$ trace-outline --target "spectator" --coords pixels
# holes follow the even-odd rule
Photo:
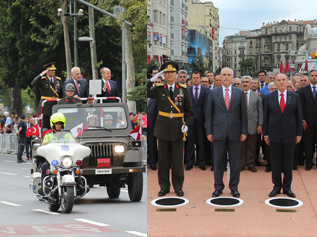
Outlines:
[[[208,85],[209,89],[211,89],[215,88],[214,79],[214,73],[212,71],[208,71],[206,75],[208,79],[209,87]]]
[[[257,91],[261,91],[261,89],[265,87],[268,83],[266,81],[267,77],[265,76],[267,75],[266,71],[262,70],[258,72],[258,77],[260,85],[259,86],[259,90]]]
[[[266,84],[267,82],[266,86],[261,89],[261,92],[265,93],[266,95],[270,93],[268,90],[268,85],[269,83],[274,81],[275,77],[273,73],[271,72],[270,71],[267,75]]]
[[[291,81],[288,81],[287,84],[287,89],[291,91],[295,90],[294,89],[293,85]]]
[[[15,133],[18,131],[18,120],[14,117],[12,121],[13,121],[12,131]]]
[[[26,137],[26,141],[25,144],[26,148],[25,148],[27,157],[26,161],[27,160],[31,159],[32,161],[32,147],[31,142],[33,138],[32,136],[28,136],[30,137]],[[30,117],[27,117],[25,121],[25,125],[26,131],[31,127],[35,125],[34,124],[30,122]]]
[[[9,112],[4,112],[5,120],[5,125],[3,126],[7,127],[7,125],[12,125],[12,120],[10,116],[9,118]]]
[[[208,78],[204,76],[201,78],[201,85],[205,87],[208,87],[209,88]]]
[[[135,124],[134,121],[136,118],[136,113],[132,111],[132,112],[129,113],[131,124],[133,130],[135,128]]]
[[[309,85],[310,81],[308,77],[304,75],[302,75],[301,77],[300,75],[300,80],[301,88],[306,86]]]
[[[3,120],[2,115],[0,115],[0,124],[1,128],[3,128],[5,123],[4,118]]]
[[[9,126],[8,124],[6,128],[5,126],[5,133],[7,134],[11,134],[12,132],[10,123]]]
[[[221,75],[216,75],[215,78],[215,86],[218,87],[222,85]]]
[[[192,86],[192,82],[189,78],[189,80],[187,80],[187,83],[188,87]]]
[[[177,80],[179,83],[186,84],[187,78],[187,71],[185,70],[179,70],[178,77],[177,75]]]
[[[240,88],[241,84],[241,82],[240,78],[234,78],[233,81],[233,86],[236,87]]]

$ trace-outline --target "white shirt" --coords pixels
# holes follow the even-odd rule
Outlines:
[[[231,85],[227,88],[226,87],[222,85],[223,94],[223,98],[225,98],[226,89],[228,89],[230,90],[228,91],[230,100],[231,100],[231,97],[232,85]]]
[[[197,86],[198,90],[198,97],[197,97],[199,100],[199,97],[201,89],[201,84],[200,84]],[[196,88],[195,90],[196,86],[193,85],[192,88],[193,86],[193,96],[194,100],[195,98]]]
[[[310,83],[311,89],[313,93],[313,85]],[[315,90],[317,93],[317,85],[315,85]]]
[[[249,106],[250,90],[250,88],[248,91],[244,91],[244,93],[247,93],[247,105]]]
[[[168,88],[169,92],[170,91],[170,87],[172,87],[172,91],[174,92],[175,83],[174,81],[173,85],[171,85],[167,84]]]
[[[286,106],[286,104],[287,90],[287,89],[283,92],[284,96],[284,103]],[[278,101],[280,105],[280,101],[282,92],[281,93],[278,89]]]
[[[110,81],[109,79],[108,84],[110,91],[111,91]],[[102,77],[102,79],[105,85],[106,81],[106,79],[105,81]],[[106,91],[103,86],[103,91],[105,92]]]
[[[208,87],[210,90],[214,88],[215,87],[214,84],[209,85]]]
[[[5,123],[4,127],[5,125],[5,127],[10,124],[12,125],[12,121],[11,117],[7,117]]]

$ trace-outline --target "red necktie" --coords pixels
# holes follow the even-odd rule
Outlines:
[[[226,88],[225,91],[226,89],[225,96],[225,104],[228,111],[229,108],[230,101],[229,92],[228,94],[229,89]]]
[[[107,80],[106,83],[106,89],[110,95],[110,88]]]
[[[76,87],[78,91],[78,95],[80,95],[80,91],[79,86],[77,80],[76,82]]]
[[[283,112],[285,107],[284,94],[283,93],[279,94],[281,95],[280,103],[280,107],[282,114]]]

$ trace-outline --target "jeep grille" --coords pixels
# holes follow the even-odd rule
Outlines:
[[[94,145],[88,145],[91,150],[91,153],[89,159],[89,166],[97,166],[97,159],[102,158],[110,158],[111,160],[111,165],[113,165],[113,145],[106,144],[98,145],[100,144],[96,144]]]

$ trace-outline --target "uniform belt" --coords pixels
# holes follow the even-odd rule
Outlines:
[[[183,117],[184,115],[184,113],[168,113],[160,111],[159,110],[159,115],[166,117],[169,117],[171,119],[174,117]]]
[[[60,98],[56,96],[57,97],[53,97],[41,96],[41,99],[45,100],[58,99]]]

